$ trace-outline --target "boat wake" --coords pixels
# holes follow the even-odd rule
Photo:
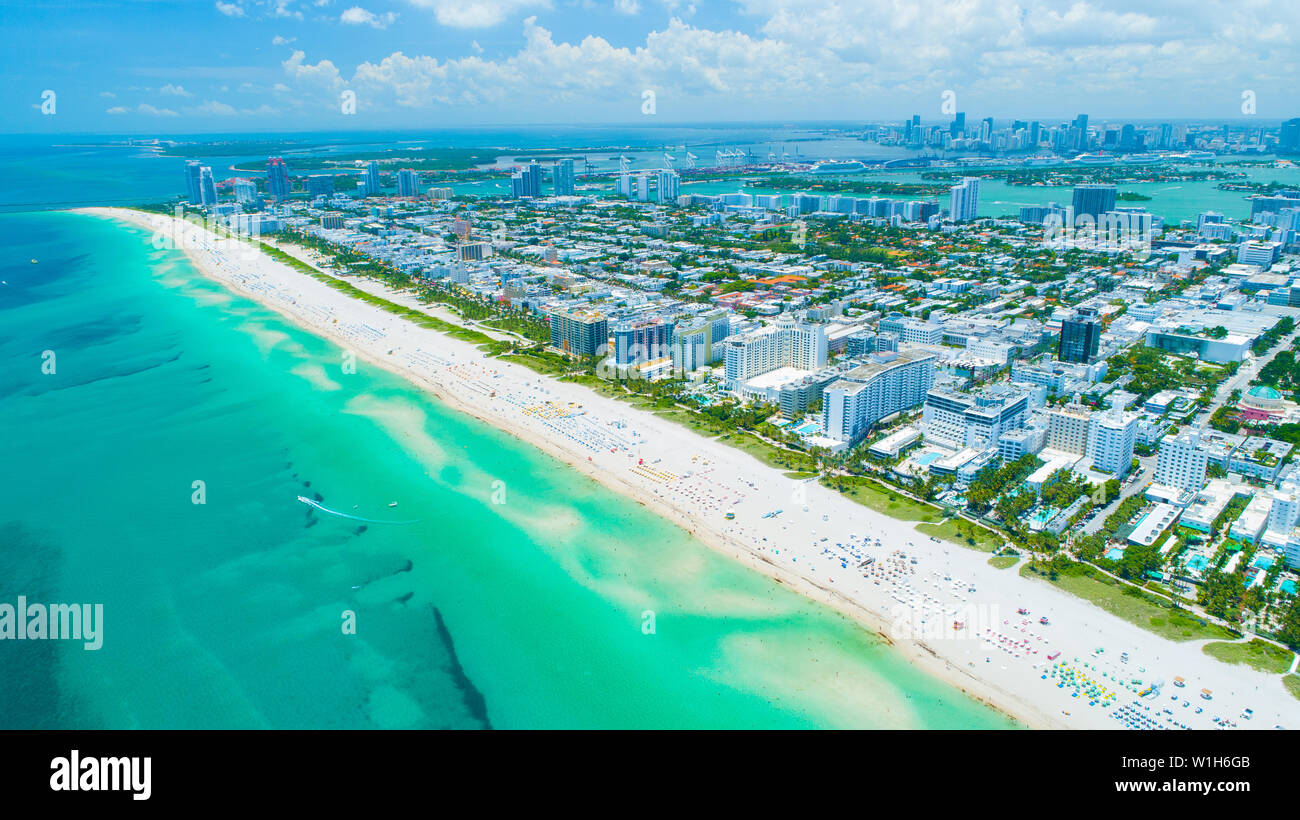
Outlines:
[[[377,524],[407,525],[420,522],[418,520],[411,520],[389,521],[372,519],[349,514],[333,510],[312,499],[307,498],[303,496],[298,496],[297,500],[323,512],[334,516],[368,523]]]

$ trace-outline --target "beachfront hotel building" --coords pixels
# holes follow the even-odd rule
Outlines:
[[[940,389],[931,389],[926,393],[921,425],[927,439],[954,448],[973,447],[981,450],[997,445],[1003,433],[1023,427],[1028,414],[1029,396],[1017,391],[994,387],[980,393],[972,394]]]
[[[193,160],[188,160],[185,166],[185,180],[187,195],[187,203],[193,205],[202,205],[202,195],[200,187],[200,179],[201,171],[203,166],[199,161]]]
[[[1045,448],[1081,456],[1085,455],[1088,449],[1089,431],[1092,412],[1078,402],[1077,397],[1075,402],[1060,408],[1051,409],[1048,413],[1048,430]]]
[[[670,321],[652,320],[643,320],[634,322],[621,322],[614,327],[613,336],[616,365],[621,368],[671,357],[671,342],[674,324]]]
[[[1111,473],[1122,479],[1130,470],[1140,414],[1124,412],[1117,408],[1104,412],[1093,413],[1089,421],[1088,444],[1087,454],[1094,468]]]
[[[826,387],[823,394],[822,427],[826,437],[852,446],[858,442],[882,419],[922,403],[933,384],[937,359],[936,354],[911,351],[893,354],[876,354],[866,363],[846,372],[836,381]]]
[[[604,353],[608,349],[609,335],[608,322],[605,316],[597,311],[585,310],[577,310],[569,311],[561,310],[548,313],[550,327],[551,347],[568,355],[577,356],[596,356]]]
[[[730,313],[723,308],[700,315],[674,326],[672,334],[671,351],[675,371],[679,373],[690,373],[702,367],[717,363],[723,356],[723,342],[730,334]]]
[[[737,390],[743,382],[781,368],[791,368],[808,371],[821,369],[827,362],[828,342],[824,325],[799,323],[786,314],[772,324],[746,334],[727,339],[724,344],[725,382],[728,390]]]
[[[1199,493],[1205,483],[1208,460],[1208,453],[1201,448],[1201,437],[1199,431],[1187,430],[1177,435],[1167,435],[1161,440],[1155,476],[1156,483],[1177,488],[1194,493]]]

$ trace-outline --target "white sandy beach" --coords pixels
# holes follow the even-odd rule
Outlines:
[[[261,253],[230,243],[187,223],[171,230],[196,237],[183,248],[201,272],[353,352],[423,387],[447,403],[523,439],[676,522],[704,542],[815,599],[828,603],[888,638],[918,666],[1034,727],[1123,728],[1112,712],[1136,702],[1135,713],[1161,727],[1215,728],[1212,716],[1235,721],[1242,729],[1300,725],[1300,702],[1287,693],[1279,677],[1219,662],[1202,653],[1200,641],[1177,643],[1149,633],[1051,585],[989,566],[988,554],[931,539],[906,523],[867,509],[813,482],[796,482],[742,452],[577,385],[558,382],[519,365],[485,357],[475,346],[415,325],[350,297]],[[1087,696],[1044,673],[1061,660],[1116,695],[1091,707]],[[120,209],[92,208],[82,212],[123,220],[152,232],[173,218]],[[1115,680],[1165,681],[1159,697],[1142,699]],[[414,298],[367,282],[364,288],[413,307]],[[1198,696],[1202,687],[1213,691],[1212,701]],[[1240,716],[1247,706],[1255,711],[1251,721]],[[1176,675],[1186,679],[1185,688],[1172,685]]]

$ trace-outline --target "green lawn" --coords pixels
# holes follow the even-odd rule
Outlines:
[[[987,529],[960,518],[952,518],[938,524],[928,523],[917,524],[916,529],[925,534],[965,547],[987,552],[994,552],[1003,545],[1004,539]]]
[[[1300,699],[1300,674],[1288,674],[1283,679],[1284,685],[1291,694],[1298,699]]]
[[[1068,592],[1091,602],[1111,613],[1149,631],[1175,641],[1185,641],[1201,639],[1231,639],[1239,636],[1223,627],[1204,621],[1184,611],[1174,610],[1169,602],[1150,596],[1099,573],[1089,567],[1075,563],[1053,577],[1030,562],[1025,564],[1020,571],[1020,575],[1048,581]]]
[[[940,508],[910,498],[886,486],[868,478],[857,476],[824,477],[821,481],[824,485],[840,491],[844,496],[866,507],[873,509],[900,520],[937,523],[943,520],[944,514]]]
[[[1016,555],[1007,555],[995,555],[988,560],[989,564],[998,569],[1006,569],[1012,567],[1020,560],[1020,556]]]
[[[1275,674],[1282,674],[1289,671],[1294,653],[1257,639],[1246,643],[1234,643],[1218,642],[1206,644],[1202,649],[1205,653],[1227,663],[1244,664],[1263,672]]]

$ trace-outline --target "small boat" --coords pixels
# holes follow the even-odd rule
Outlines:
[[[38,260],[36,258],[32,258],[31,260],[30,258],[30,264],[38,264]]]
[[[397,506],[399,504],[395,501],[388,503],[388,508],[393,508]]]

